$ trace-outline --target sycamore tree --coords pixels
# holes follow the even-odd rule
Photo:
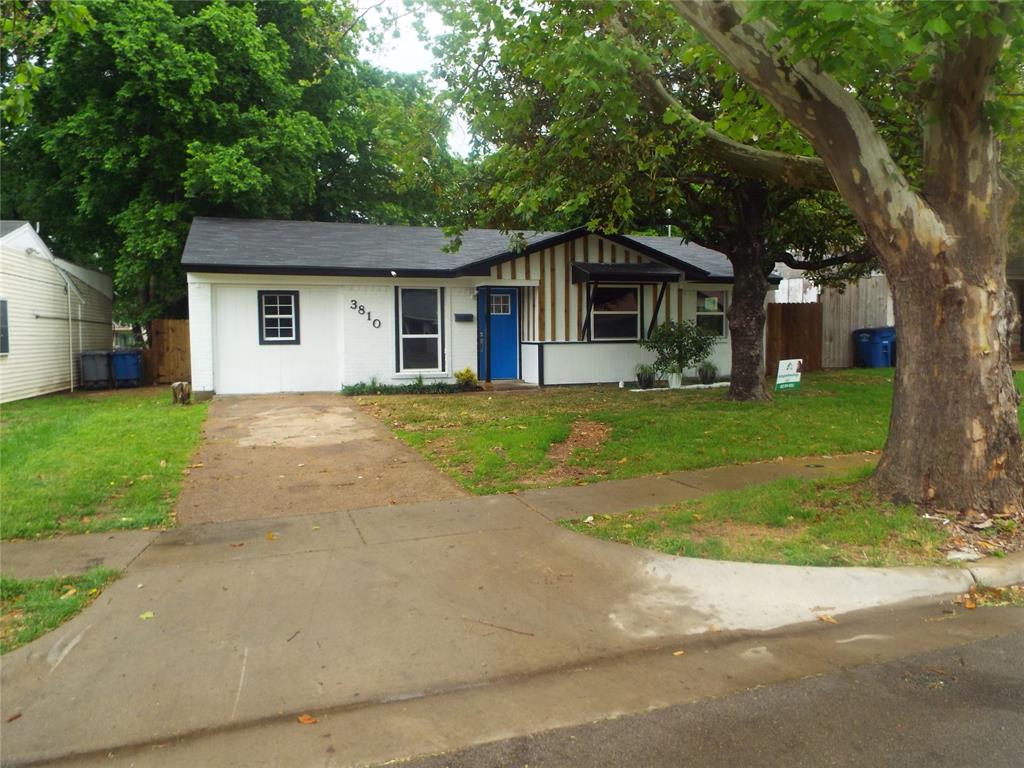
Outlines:
[[[1019,132],[1019,95],[1007,86],[1018,82],[1024,23],[1020,4],[995,2],[801,2],[746,5],[725,0],[668,3],[681,22],[696,28],[749,85],[758,91],[811,145],[814,157],[766,152],[751,144],[724,140],[690,112],[684,118],[696,126],[708,151],[742,173],[837,189],[861,225],[893,288],[899,346],[890,433],[873,483],[885,495],[955,510],[1024,517],[1024,463],[1018,413],[1020,399],[1010,366],[1010,340],[1018,319],[1006,278],[1008,223],[1018,194],[1002,173],[1000,132]],[[608,2],[600,11],[641,32],[645,24],[643,7],[618,17],[620,6]],[[919,116],[909,141],[904,130],[893,134],[884,116],[909,112]],[[661,54],[678,58],[684,51],[665,51]]]
[[[89,24],[47,23],[46,17],[68,4],[20,3],[40,33],[19,49],[20,60],[33,63],[34,99],[24,121],[4,123],[2,215],[41,221],[60,256],[102,268],[115,278],[118,319],[139,322],[184,309],[185,282],[179,259],[189,225],[195,215],[413,223],[435,223],[438,188],[445,184],[454,164],[446,149],[447,120],[422,80],[375,70],[356,58],[360,20],[348,3],[332,0],[171,2],[163,0],[121,0],[115,3],[89,3]]]
[[[763,341],[768,278],[778,260],[805,269],[864,269],[874,262],[862,234],[836,193],[796,189],[784,183],[739,176],[705,152],[698,133],[682,124],[682,115],[698,115],[723,135],[748,135],[747,120],[721,108],[725,99],[763,117],[760,142],[767,147],[809,150],[805,141],[764,102],[666,9],[651,8],[642,33],[628,32],[612,15],[597,13],[590,2],[537,2],[526,11],[520,2],[438,0],[434,4],[446,20],[448,32],[439,39],[440,71],[472,123],[475,135],[487,146],[470,188],[477,206],[465,208],[461,226],[496,225],[505,228],[565,229],[583,224],[600,231],[663,231],[670,223],[685,238],[725,252],[732,264],[735,278],[728,314],[732,360],[728,398],[739,400],[766,399]],[[691,55],[684,62],[647,53],[684,45]]]

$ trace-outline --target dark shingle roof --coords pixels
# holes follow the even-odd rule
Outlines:
[[[429,276],[487,275],[491,264],[518,255],[510,250],[510,236],[498,230],[473,229],[463,232],[461,247],[452,253],[442,249],[452,240],[439,228],[299,221],[256,220],[196,217],[192,224],[181,261],[188,271],[306,274],[370,275]],[[732,266],[722,253],[669,237],[612,235],[613,240],[677,267],[696,279],[732,279]],[[584,235],[584,229],[563,232],[523,232],[528,252]]]
[[[663,236],[641,236],[631,235],[627,238],[657,250],[675,259],[699,268],[712,277],[732,279],[733,275],[732,265],[723,253],[678,238]]]
[[[18,220],[0,220],[0,237],[5,236],[29,222]]]
[[[461,248],[451,253],[442,250],[452,239],[438,228],[296,221],[197,218],[193,222],[184,250],[182,264],[193,271],[212,268],[228,271],[292,271],[297,272],[378,275],[394,270],[403,275],[455,274],[473,264],[509,251],[510,236],[497,230],[468,230],[462,234]],[[557,233],[539,233],[527,236],[528,241],[551,237]]]

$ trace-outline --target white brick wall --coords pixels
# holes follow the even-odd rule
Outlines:
[[[193,387],[196,391],[213,390],[223,394],[262,393],[285,391],[337,391],[342,385],[362,382],[407,383],[418,374],[396,372],[395,283],[286,276],[203,275],[189,274],[190,328]],[[444,287],[445,371],[423,374],[425,380],[454,381],[454,372],[468,367],[476,371],[476,333],[474,288],[468,284],[461,285],[420,279],[400,282],[405,287]],[[261,290],[295,290],[299,292],[300,345],[259,345],[257,292]],[[454,323],[454,313],[473,313],[474,322]]]

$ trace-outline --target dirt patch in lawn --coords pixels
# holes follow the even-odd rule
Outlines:
[[[687,539],[698,543],[713,539],[721,540],[731,548],[737,549],[745,547],[754,542],[765,542],[780,543],[797,538],[804,530],[802,526],[795,526],[783,528],[771,526],[725,521],[716,521],[707,523],[696,523],[688,529],[685,535]]]
[[[552,462],[552,466],[542,474],[525,480],[527,486],[548,486],[568,483],[579,483],[605,476],[606,472],[593,468],[570,463],[572,459],[585,452],[597,452],[609,439],[612,429],[603,423],[586,420],[577,420],[572,423],[569,435],[564,441],[552,444],[546,456]]]

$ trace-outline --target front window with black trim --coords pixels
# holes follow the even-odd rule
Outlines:
[[[726,326],[725,318],[726,302],[726,291],[697,291],[696,322],[697,327],[701,328],[713,336],[724,337]]]
[[[438,371],[442,369],[441,326],[442,289],[430,288],[402,288],[400,292],[400,302],[399,347],[401,371]]]
[[[258,291],[260,344],[299,344],[299,291]]]
[[[635,286],[617,286],[597,285],[592,288],[592,321],[593,327],[592,336],[593,340],[626,340],[639,338],[640,319],[639,314],[639,288]]]

